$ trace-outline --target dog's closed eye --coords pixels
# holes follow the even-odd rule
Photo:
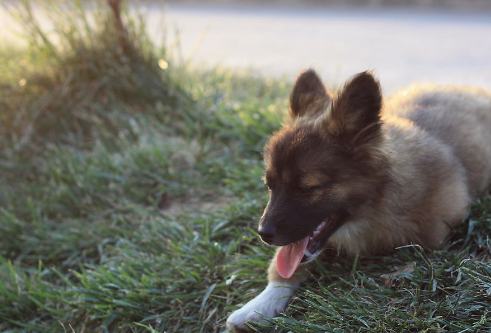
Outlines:
[[[326,182],[324,182],[322,183],[317,185],[303,186],[300,187],[299,190],[300,193],[304,193],[306,194],[311,193],[315,191],[324,189],[328,187],[329,187],[330,183]]]

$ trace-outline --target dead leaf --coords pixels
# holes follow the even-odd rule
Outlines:
[[[411,262],[403,266],[392,272],[387,274],[383,274],[380,276],[384,282],[384,286],[387,287],[392,287],[401,279],[397,278],[404,274],[408,274],[414,272],[414,268],[415,262]]]

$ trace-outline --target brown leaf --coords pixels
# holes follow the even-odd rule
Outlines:
[[[397,283],[399,279],[397,278],[404,274],[408,274],[413,272],[414,268],[415,262],[411,262],[403,266],[392,272],[391,273],[383,274],[380,276],[384,282],[384,286],[387,287],[392,287]]]

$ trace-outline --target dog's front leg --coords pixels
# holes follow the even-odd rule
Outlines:
[[[277,272],[276,261],[277,253],[276,253],[268,269],[268,285],[261,293],[241,308],[232,313],[227,320],[227,328],[234,332],[249,332],[250,330],[246,323],[261,322],[266,322],[265,317],[274,317],[285,311],[289,301],[306,276],[302,272],[305,268],[301,265],[297,272],[290,278],[286,279],[281,277]]]

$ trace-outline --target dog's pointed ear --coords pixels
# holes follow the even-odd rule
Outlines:
[[[331,99],[322,82],[314,70],[310,69],[309,70],[302,72],[298,77],[290,96],[290,103],[291,107],[290,111],[290,115],[293,120],[307,115],[310,116],[314,115],[319,112],[326,110]]]
[[[376,138],[380,138],[381,124],[381,120],[382,98],[380,86],[378,82],[370,72],[363,72],[356,75],[347,83],[334,101],[331,110],[331,112],[327,118],[327,124],[328,132],[331,137],[337,138],[348,144],[361,144],[369,142]]]

